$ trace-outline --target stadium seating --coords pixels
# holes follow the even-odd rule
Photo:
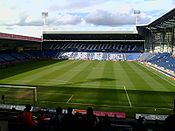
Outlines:
[[[14,62],[18,60],[17,59],[8,54],[0,54],[0,57],[6,61],[10,62]]]
[[[50,58],[55,58],[59,57],[60,52],[51,50],[45,50],[44,52],[43,50],[45,57]]]
[[[164,69],[168,69],[175,72],[175,58],[169,53],[164,53],[150,54],[146,53],[148,54],[142,54],[144,55],[140,56],[139,60],[149,62],[158,66]]]
[[[60,53],[60,56],[58,57],[65,57],[65,56],[70,59],[83,60],[106,60],[119,61],[123,61],[125,60],[130,61],[137,60],[137,58],[142,54],[140,53],[115,53],[109,52],[111,53],[101,52],[63,52],[65,53]]]
[[[0,67],[7,67],[9,65],[13,65],[19,62],[23,62],[28,60],[31,58],[29,56],[24,53],[20,53],[13,51],[14,52],[5,51],[7,52],[3,51],[5,52],[0,52]]]
[[[54,43],[50,44],[47,44],[43,45],[44,50],[50,50],[67,51],[79,51],[86,52],[91,51],[96,52],[100,51],[98,52],[141,52],[143,49],[144,48],[140,45],[130,44],[126,45],[122,44],[115,44],[117,43],[113,44],[114,43],[109,44],[105,43],[93,44],[87,43],[89,44],[83,43],[64,43],[56,44],[58,43]]]
[[[126,60],[132,61],[133,60],[137,60],[141,54],[142,53],[126,53]]]

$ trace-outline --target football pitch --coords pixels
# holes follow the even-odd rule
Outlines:
[[[37,87],[37,100],[36,106],[47,107],[54,108],[60,106],[64,108],[71,107],[78,109],[85,109],[91,105],[95,110],[104,111],[125,112],[130,115],[133,115],[135,113],[148,113],[167,114],[172,112],[174,102],[175,94],[175,81],[160,73],[150,68],[145,66],[138,62],[132,62],[94,61],[87,61],[77,60],[71,61],[67,60],[63,61],[49,60],[39,60],[35,61],[30,61],[25,63],[21,63],[4,69],[0,69],[0,84],[33,86]],[[32,91],[25,89],[0,88],[0,94],[5,95],[5,99],[6,103],[17,104],[21,104],[32,103]]]

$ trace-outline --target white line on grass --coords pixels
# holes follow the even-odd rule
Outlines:
[[[157,74],[153,71],[152,72],[149,68],[153,69],[150,67],[148,68],[147,66],[143,66],[140,62],[139,65],[140,65],[149,71],[156,75],[160,78],[166,81],[170,84],[174,86],[175,86],[175,84],[174,84],[167,79]]]
[[[70,103],[72,102],[66,104],[76,105],[80,105],[91,106],[103,107],[116,108],[128,108],[131,106],[119,105],[103,105],[105,104],[99,105],[94,104],[80,103]],[[171,109],[173,108],[159,107],[145,106],[144,107],[140,106],[132,106],[132,108],[139,109],[156,109],[154,108],[159,109],[173,110]],[[55,103],[60,103],[65,104],[65,102],[57,101],[53,102],[55,101],[49,101],[43,100],[40,102],[46,102],[53,103],[57,104]]]
[[[75,95],[71,95],[69,99],[68,99],[66,103],[70,103],[69,102],[74,96]]]
[[[132,104],[129,96],[125,86],[123,86],[128,100],[128,102],[130,106],[130,108],[132,108]]]

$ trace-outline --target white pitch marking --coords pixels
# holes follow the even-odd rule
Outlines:
[[[132,108],[132,104],[129,96],[125,86],[123,86],[128,100],[128,102],[130,106],[130,108]]]
[[[174,86],[175,86],[174,84],[167,79],[159,75],[153,71],[152,71],[149,69],[150,68],[156,71],[156,70],[150,67],[149,68],[147,66],[144,66],[140,63],[138,64],[145,68],[149,71],[156,75],[160,78],[166,81],[170,84]],[[158,72],[158,71],[157,70],[157,72]]]
[[[72,96],[68,99],[66,103],[70,103],[69,102],[74,96],[75,95],[70,95]]]

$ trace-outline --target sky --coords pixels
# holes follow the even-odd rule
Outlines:
[[[171,10],[175,7],[175,0],[0,0],[0,32],[6,33],[10,33],[29,36],[38,37],[42,37],[42,31],[51,30],[58,31],[135,31],[135,25],[146,25],[152,22],[161,16],[165,14]],[[48,15],[45,19],[42,15],[42,12],[47,12]],[[141,12],[138,14],[134,14],[134,11]],[[44,19],[47,22],[44,26]]]

